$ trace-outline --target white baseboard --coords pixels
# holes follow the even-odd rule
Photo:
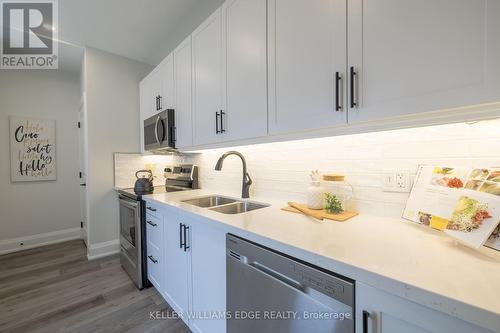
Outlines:
[[[81,228],[77,227],[77,228],[66,229],[52,232],[38,234],[29,236],[10,239],[0,241],[0,255],[33,248],[56,243],[82,238],[82,233]]]
[[[119,239],[115,239],[117,240],[113,240],[95,244],[89,244],[87,248],[87,256],[88,260],[98,259],[99,258],[115,254],[120,252],[120,243]]]

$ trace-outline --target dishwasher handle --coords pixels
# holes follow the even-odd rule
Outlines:
[[[255,269],[289,286],[303,293],[305,293],[305,288],[303,285],[296,281],[280,273],[275,271],[270,268],[263,265],[257,262],[253,262],[249,264],[249,265]]]

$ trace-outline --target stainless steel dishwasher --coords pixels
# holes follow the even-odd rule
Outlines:
[[[317,333],[321,332],[350,333],[354,332],[354,281],[322,270],[285,255],[233,235],[228,234],[226,238],[227,272],[227,333],[250,333],[285,332],[296,333],[313,332]]]

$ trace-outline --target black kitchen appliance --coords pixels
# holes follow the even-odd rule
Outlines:
[[[153,180],[153,175],[151,170],[140,170],[135,173],[136,179],[136,181],[134,187],[134,192],[143,194],[148,193],[152,193],[154,189]],[[147,177],[143,175],[142,177],[138,176],[141,174],[147,174]]]

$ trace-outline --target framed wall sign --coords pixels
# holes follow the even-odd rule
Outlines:
[[[9,116],[10,130],[11,177],[11,182],[36,181],[47,181],[56,180],[56,158],[55,135],[55,120],[48,120],[24,117]]]

